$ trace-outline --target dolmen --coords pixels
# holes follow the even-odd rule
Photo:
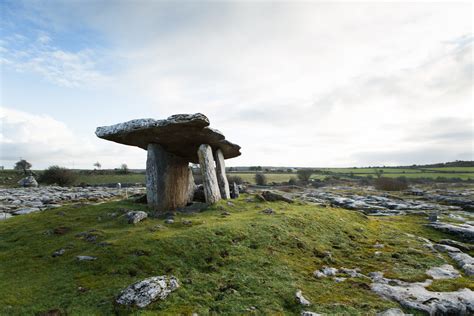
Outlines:
[[[195,187],[193,175],[188,163],[199,163],[202,177],[206,203],[212,204],[222,199],[230,199],[230,192],[225,170],[225,159],[233,158],[240,155],[240,146],[226,140],[222,133],[209,127],[210,123],[208,118],[204,114],[197,113],[195,114],[181,114],[173,115],[164,120],[146,119],[138,119],[109,126],[98,127],[95,133],[100,138],[126,145],[135,146],[147,150],[146,174],[147,204],[157,212],[162,212],[181,208],[192,201]]]

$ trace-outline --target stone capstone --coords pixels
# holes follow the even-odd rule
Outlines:
[[[172,292],[179,288],[178,280],[173,276],[154,276],[135,283],[122,290],[115,301],[119,304],[130,306],[134,305],[142,309],[158,299],[163,300]]]
[[[222,133],[217,130],[208,127],[210,123],[208,118],[204,114],[197,113],[195,114],[181,114],[173,115],[164,120],[146,119],[138,119],[109,126],[98,127],[95,134],[100,138],[123,144],[140,147],[146,150],[149,143],[156,143],[161,145],[168,152],[178,156],[191,162],[198,163],[199,160],[197,154],[198,149],[201,144],[207,144],[211,146],[213,151],[220,149],[225,159],[236,157],[240,155],[240,146],[227,141]]]

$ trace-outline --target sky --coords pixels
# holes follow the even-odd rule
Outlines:
[[[366,2],[176,1],[112,1],[100,0],[42,1],[0,0],[0,164],[10,169],[20,158],[29,160],[37,170],[54,164],[71,168],[92,168],[97,160],[106,168],[115,168],[125,163],[131,168],[144,168],[146,159],[145,150],[98,139],[94,133],[96,127],[142,118],[162,119],[177,113],[202,113],[209,117],[212,127],[221,130],[227,139],[241,146],[242,156],[225,161],[228,166],[253,166],[343,167],[422,164],[459,160],[474,160],[473,43],[473,2]]]

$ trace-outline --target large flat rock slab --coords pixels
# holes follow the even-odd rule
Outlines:
[[[201,144],[207,144],[211,146],[213,150],[221,149],[225,159],[236,157],[240,155],[240,146],[227,141],[221,132],[209,127],[209,119],[203,114],[197,113],[195,114],[179,114],[171,116],[164,120],[146,119],[138,119],[109,126],[98,127],[96,130],[96,135],[101,138],[122,144],[136,146],[146,150],[149,143],[153,143],[161,145],[167,151],[178,156],[186,159],[191,162],[198,163],[197,151]]]

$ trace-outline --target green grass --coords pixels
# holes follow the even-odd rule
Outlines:
[[[98,184],[121,183],[145,183],[145,174],[130,173],[128,174],[108,174],[102,175],[98,174],[92,175],[83,174],[79,174],[77,180],[76,178],[75,184],[79,184],[84,183],[93,185]]]
[[[0,315],[29,315],[53,309],[59,309],[72,315],[140,314],[144,315],[209,314],[237,315],[246,314],[246,309],[254,305],[259,314],[299,314],[303,309],[323,313],[370,314],[398,305],[371,293],[366,279],[351,279],[338,284],[329,279],[317,280],[312,275],[313,271],[327,265],[336,267],[361,268],[363,273],[383,270],[387,276],[412,281],[426,278],[424,271],[429,267],[442,264],[443,260],[430,253],[415,236],[407,236],[404,232],[437,240],[447,236],[424,226],[426,219],[418,216],[369,218],[357,212],[296,203],[247,202],[244,195],[230,206],[223,201],[198,214],[178,215],[172,225],[165,225],[162,219],[150,218],[136,225],[129,225],[122,216],[114,217],[110,213],[124,214],[128,209],[147,210],[144,206],[125,201],[83,206],[69,206],[36,214],[19,216],[0,223]],[[181,288],[171,294],[166,301],[157,302],[142,310],[114,307],[114,299],[121,289],[136,281],[152,276],[172,273],[180,280]],[[435,284],[440,289],[474,288],[472,281],[464,277],[450,282]],[[94,229],[99,242],[109,242],[110,246],[100,246],[75,237],[77,233]],[[303,308],[295,302],[294,295],[297,288],[303,290],[303,294],[315,304],[308,308]],[[91,262],[79,262],[74,259],[78,255],[98,256],[98,260]],[[375,256],[373,245],[378,242],[386,244],[380,256]],[[62,257],[53,258],[50,254],[62,247],[68,248]],[[277,215],[264,215],[259,211],[270,206],[276,211]],[[56,227],[67,227],[68,231],[62,235],[53,234]],[[180,224],[183,218],[193,221],[191,226]],[[228,217],[221,216],[223,209],[232,214]],[[331,251],[332,259],[323,256],[326,251]],[[154,229],[159,224],[165,228]],[[87,289],[79,292],[78,287]]]

